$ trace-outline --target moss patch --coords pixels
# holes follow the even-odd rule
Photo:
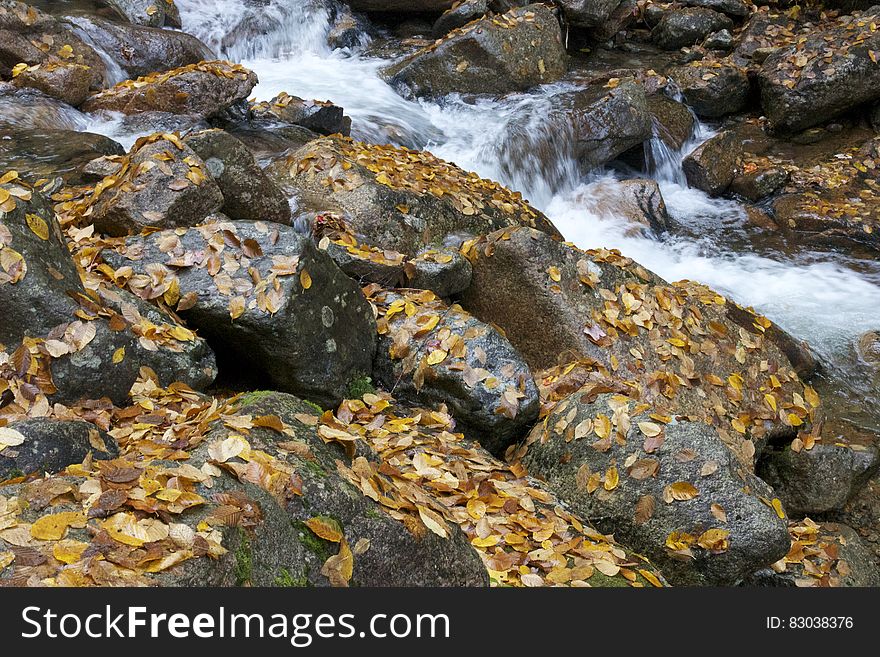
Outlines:
[[[275,587],[304,587],[309,585],[308,579],[304,574],[298,577],[293,576],[288,569],[282,568],[274,580]]]
[[[364,375],[351,380],[348,385],[348,394],[351,399],[361,399],[364,394],[371,394],[375,393],[376,389],[373,384],[371,377]]]
[[[295,521],[293,526],[298,530],[300,543],[308,550],[314,554],[323,564],[332,554],[329,542],[322,539],[315,535],[303,521]]]
[[[242,528],[238,528],[238,535],[239,541],[234,553],[235,562],[234,571],[236,578],[236,584],[240,586],[250,582],[253,574],[253,559],[250,540],[247,534]]]
[[[275,391],[267,390],[260,391],[254,391],[242,394],[239,398],[239,406],[249,406],[265,399],[275,394]]]

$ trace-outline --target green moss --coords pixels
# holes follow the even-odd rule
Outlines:
[[[275,577],[274,584],[278,587],[305,587],[309,585],[308,579],[305,574],[295,578],[286,568],[282,568],[279,574]]]
[[[378,509],[374,507],[370,507],[366,512],[368,517],[376,519],[381,519],[383,516],[382,512]]]
[[[362,398],[364,394],[371,393],[375,393],[376,389],[373,385],[371,377],[364,375],[351,380],[348,385],[348,396],[353,399],[358,399]]]
[[[316,535],[301,521],[295,521],[294,525],[298,531],[300,543],[308,550],[314,554],[323,564],[332,554],[329,542],[322,539]]]
[[[253,575],[253,559],[249,537],[242,528],[238,528],[238,534],[239,542],[234,552],[235,562],[234,571],[236,578],[236,585],[241,586],[250,582]]]
[[[260,391],[253,391],[245,393],[240,396],[238,401],[240,406],[246,406],[251,405],[270,397],[275,394],[275,391],[267,390]]]
[[[319,477],[327,477],[327,471],[321,464],[316,461],[312,460],[305,460],[304,464],[307,470]]]
[[[10,480],[25,476],[24,472],[17,468],[13,468],[3,480]]]
[[[323,414],[324,410],[317,404],[308,400],[304,400],[302,401],[320,414]]]

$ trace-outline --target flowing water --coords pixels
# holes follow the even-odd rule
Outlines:
[[[843,254],[788,245],[770,248],[749,236],[741,207],[734,202],[714,199],[686,187],[681,169],[682,156],[713,133],[711,128],[699,123],[694,136],[681,152],[670,151],[657,138],[647,144],[653,166],[650,175],[658,181],[672,218],[684,229],[659,239],[635,235],[624,219],[604,209],[599,200],[612,196],[622,174],[610,170],[583,175],[574,162],[572,138],[549,119],[556,95],[570,87],[562,82],[500,100],[449,97],[435,103],[406,100],[383,81],[378,70],[389,62],[367,56],[364,51],[331,50],[326,41],[336,9],[328,0],[178,0],[185,30],[200,37],[222,56],[240,62],[257,72],[260,82],[253,95],[264,101],[283,91],[302,97],[334,101],[353,119],[353,137],[366,141],[426,148],[441,157],[518,190],[551,218],[566,238],[583,247],[615,247],[668,280],[692,279],[708,284],[741,303],[752,306],[810,344],[826,361],[847,360],[855,336],[880,324],[880,268],[876,260],[858,260]]]

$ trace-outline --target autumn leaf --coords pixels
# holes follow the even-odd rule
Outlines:
[[[23,444],[26,438],[23,434],[16,430],[6,427],[0,427],[0,452],[7,447],[15,447]]]
[[[710,510],[713,516],[720,521],[727,522],[727,516],[725,511],[722,506],[716,503],[714,503],[710,506]]]
[[[427,357],[427,361],[428,365],[436,365],[444,361],[448,357],[448,352],[444,350],[440,349],[434,349]]]
[[[609,491],[613,490],[618,486],[619,480],[619,476],[618,469],[613,465],[607,469],[604,480],[603,486],[605,490]]]
[[[242,316],[245,311],[246,301],[243,296],[236,296],[231,299],[229,303],[229,313],[232,320],[237,319]]]
[[[444,538],[449,538],[449,529],[443,518],[435,512],[421,505],[417,505],[419,516],[426,527],[434,533]]]
[[[655,423],[654,422],[643,422],[639,422],[637,425],[639,429],[645,436],[650,437],[658,436],[662,430],[661,426]]]
[[[690,483],[683,481],[679,481],[668,485],[664,489],[663,495],[665,503],[670,503],[675,500],[680,501],[686,501],[694,498],[699,495],[699,491]]]
[[[63,538],[69,526],[76,526],[81,527],[85,526],[85,516],[80,512],[62,512],[60,513],[47,515],[39,518],[30,526],[30,532],[32,537],[39,540],[56,541]]]
[[[304,523],[309,529],[319,537],[323,539],[334,543],[338,543],[343,540],[344,536],[342,529],[338,521],[331,517],[327,516],[317,516],[311,518]]]
[[[643,524],[649,520],[653,516],[655,509],[655,498],[650,495],[641,496],[635,506],[634,522],[638,525]]]
[[[303,289],[308,290],[312,285],[312,279],[308,271],[304,267],[300,273],[300,283]]]
[[[113,353],[112,360],[113,364],[121,364],[125,357],[125,346],[119,348]]]
[[[728,539],[730,532],[726,530],[718,528],[706,530],[697,540],[698,545],[703,548],[714,553],[718,553],[726,551],[729,547],[729,543]]]
[[[27,225],[36,236],[45,241],[49,239],[49,228],[47,223],[38,214],[27,213],[25,216]]]

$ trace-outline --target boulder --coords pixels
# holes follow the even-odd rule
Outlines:
[[[459,241],[506,226],[528,225],[558,236],[558,232],[546,217],[524,201],[519,193],[512,192],[492,181],[482,179],[428,153],[390,146],[374,146],[339,137],[326,137],[311,142],[267,167],[266,171],[288,196],[295,198],[301,211],[310,210],[319,213],[335,212],[343,216],[354,234],[361,236],[370,245],[413,256],[423,249],[450,240]]]
[[[98,157],[122,155],[126,152],[121,145],[109,138],[102,135],[70,130],[20,129],[5,130],[0,126],[0,171],[17,170],[22,178],[33,184],[38,179],[53,179],[60,176],[68,184],[80,184],[83,180],[83,173],[88,163]]]
[[[595,206],[600,214],[624,220],[633,226],[631,233],[645,235],[658,235],[667,231],[672,224],[660,188],[656,181],[649,179],[630,179],[620,181],[613,185],[608,185],[606,189],[597,189],[593,195]]]
[[[762,106],[771,129],[784,133],[797,132],[822,123],[849,109],[880,98],[880,60],[875,53],[880,52],[880,33],[872,28],[880,18],[880,11],[869,11],[859,14],[841,16],[832,27],[813,30],[805,35],[805,40],[771,54],[764,62],[758,74]]]
[[[87,112],[106,110],[131,114],[148,111],[159,111],[193,115],[203,118],[210,118],[234,104],[246,99],[257,82],[256,74],[239,65],[220,61],[210,61],[178,68],[162,73],[155,73],[133,80],[124,81],[91,97],[83,104],[82,109]]]
[[[660,20],[652,30],[652,40],[660,47],[669,50],[675,50],[702,42],[709,34],[722,29],[729,29],[733,28],[733,22],[725,15],[716,11],[699,7],[692,7],[664,12]]]
[[[764,169],[760,169],[753,172],[738,171],[730,186],[732,192],[744,198],[756,203],[774,195],[788,183],[790,176],[789,172],[781,167],[771,167]]]
[[[751,5],[742,0],[686,0],[685,4],[689,6],[700,7],[714,10],[736,18],[746,18],[751,12]]]
[[[674,100],[663,94],[653,94],[647,97],[648,109],[652,116],[654,134],[660,138],[669,149],[678,150],[692,137],[695,122],[693,114],[683,103]]]
[[[862,360],[874,369],[880,370],[880,331],[868,331],[859,337],[857,345],[857,353]]]
[[[558,21],[552,10],[544,5],[535,4],[512,10],[502,15],[475,21],[450,33],[443,39],[384,69],[384,74],[391,84],[407,89],[418,97],[438,97],[453,93],[471,93],[502,94],[515,91],[522,91],[534,86],[555,81],[566,72],[566,54]]]
[[[540,477],[579,514],[594,520],[598,528],[651,558],[673,585],[730,585],[749,574],[784,557],[791,544],[779,500],[771,501],[774,492],[735,457],[711,426],[677,417],[660,418],[651,405],[620,394],[601,393],[605,387],[586,388],[561,401],[528,438],[524,463],[532,475]]]
[[[713,33],[709,34],[703,42],[702,46],[706,49],[727,52],[731,51],[735,47],[735,42],[732,34],[726,28]]]
[[[622,0],[619,5],[615,8],[606,20],[598,25],[588,29],[588,33],[591,38],[598,42],[604,42],[610,40],[633,23],[638,18],[639,12],[637,0]]]
[[[789,529],[792,540],[791,549],[784,559],[771,567],[760,570],[745,581],[746,586],[797,587],[880,587],[880,572],[875,561],[875,557],[853,529],[843,524],[827,522],[817,523],[807,518],[802,521],[790,523]]]
[[[130,291],[147,300],[163,297],[172,289],[177,312],[204,335],[235,367],[238,374],[254,373],[267,378],[279,390],[290,391],[323,404],[333,404],[346,394],[350,382],[370,373],[377,338],[372,310],[355,282],[346,277],[326,254],[291,228],[276,224],[215,220],[185,231],[171,230],[128,238],[118,252],[105,249],[102,257],[118,271],[128,266],[134,274],[126,280]]]
[[[462,306],[482,321],[497,325],[535,371],[577,361],[589,364],[593,370],[626,382],[627,387],[663,415],[684,415],[710,423],[749,467],[768,438],[797,435],[799,429],[806,430],[820,405],[817,393],[804,387],[784,353],[763,335],[769,320],[751,313],[751,324],[731,319],[729,302],[711,289],[689,281],[669,284],[617,252],[601,249],[584,251],[528,228],[504,229],[462,247],[473,268],[472,284],[460,297]]]
[[[462,27],[472,21],[483,17],[489,10],[487,0],[462,0],[443,13],[433,24],[432,33],[435,39],[441,39],[451,31]]]
[[[88,37],[90,41],[116,63],[128,78],[147,76],[152,73],[197,64],[202,61],[214,59],[212,51],[196,37],[186,33],[172,30],[167,30],[133,24],[123,24],[110,21],[94,16],[77,16],[66,19]],[[157,4],[164,4],[164,0],[157,0]]]
[[[29,66],[42,65],[80,65],[88,67],[91,89],[101,89],[105,79],[106,67],[99,55],[59,21],[28,4],[14,0],[1,0],[0,5],[0,77],[7,79],[11,78],[13,68],[23,63]]]
[[[652,122],[643,85],[631,80],[625,80],[613,88],[598,84],[591,85],[583,90],[562,95],[555,99],[560,117],[558,121],[567,121],[571,124],[575,147],[575,155],[583,168],[589,170],[597,168],[650,138],[652,134]]]
[[[108,5],[122,18],[134,25],[159,28],[166,24],[166,9],[174,6],[173,0],[102,0]]]
[[[599,27],[608,21],[614,11],[621,4],[621,0],[558,0],[557,4],[560,6],[567,22],[578,27]]]
[[[471,281],[472,271],[469,261],[454,249],[429,248],[420,252],[404,265],[404,273],[407,287],[433,291],[439,297],[447,298],[456,295],[469,287]]]
[[[149,228],[187,227],[195,225],[224,205],[224,198],[218,186],[210,176],[206,164],[183,142],[172,133],[157,133],[149,137],[138,140],[116,173],[97,184],[89,200],[91,216],[97,230],[108,235],[119,236]]]
[[[454,5],[456,0],[348,0],[347,3],[354,11],[372,13],[392,12],[397,13],[437,13],[445,11]]]
[[[0,361],[4,363],[0,377],[15,382],[15,403],[27,408],[33,404],[37,391],[56,402],[69,403],[83,398],[96,399],[107,397],[115,403],[124,402],[142,367],[149,367],[164,386],[179,382],[197,389],[210,385],[217,374],[214,355],[204,342],[169,316],[132,298],[127,301],[95,300],[87,295],[51,208],[45,200],[23,183],[11,177],[0,186],[2,221],[0,225],[0,302],[6,312],[0,324],[0,341],[14,356]],[[17,362],[30,364],[23,372],[11,366]]]
[[[374,377],[385,389],[392,390],[397,397],[428,405],[446,404],[461,430],[498,456],[530,428],[537,418],[540,405],[537,390],[528,367],[506,339],[495,329],[479,321],[456,305],[448,306],[429,291],[402,290],[390,291],[374,286],[369,297],[379,312],[378,324],[379,340],[375,363]]]
[[[13,73],[12,85],[21,88],[31,88],[36,89],[51,97],[73,106],[81,105],[90,94],[91,74],[89,67],[78,64],[61,64],[47,63],[21,68],[16,68]]]
[[[32,419],[13,423],[3,428],[3,435],[0,439],[0,445],[13,445],[0,448],[0,481],[33,474],[54,473],[60,472],[69,465],[80,463],[90,454],[96,459],[111,459],[118,456],[118,446],[112,437],[92,424],[82,421],[61,421],[42,419]]]
[[[287,199],[277,186],[266,175],[242,142],[223,130],[213,129],[190,134],[183,141],[205,162],[205,169],[218,185],[223,196],[222,212],[234,219],[253,221],[268,221],[284,224],[290,223],[290,207]]]
[[[682,165],[689,186],[703,191],[713,196],[718,196],[724,193],[731,184],[736,174],[739,161],[742,155],[741,145],[736,136],[735,132],[726,130],[709,139],[684,158]]]
[[[740,111],[746,106],[750,92],[749,81],[744,71],[737,67],[712,62],[708,63],[704,60],[671,69],[668,74],[682,92],[685,102],[702,118],[717,118]]]
[[[789,512],[796,517],[812,514],[819,514],[842,508],[880,468],[880,451],[874,446],[827,442],[814,443],[809,449],[799,444],[776,446],[765,452],[758,464],[758,474],[773,487]]]
[[[271,100],[256,103],[251,106],[251,112],[254,118],[259,121],[275,122],[279,121],[303,127],[315,133],[324,135],[341,134],[349,136],[351,127],[351,119],[345,116],[342,108],[328,101],[307,101],[283,92]]]

